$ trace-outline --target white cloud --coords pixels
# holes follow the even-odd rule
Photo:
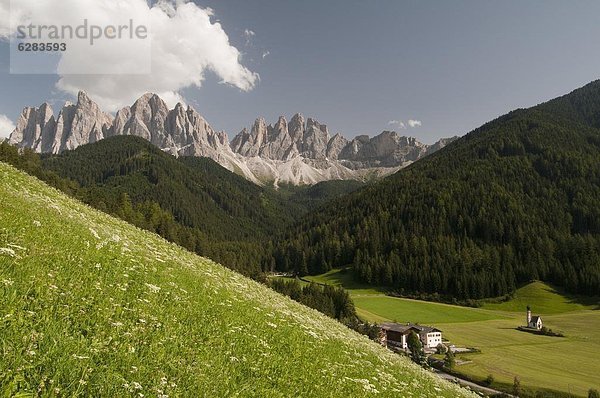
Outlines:
[[[270,51],[264,51],[262,54],[262,58],[264,59],[268,56],[270,55]]]
[[[255,36],[255,32],[251,30],[247,29],[245,29],[244,32],[244,36],[246,39],[246,46],[249,46],[251,43],[253,37]]]
[[[170,106],[183,99],[180,93],[182,89],[202,86],[207,71],[212,72],[225,84],[248,92],[259,82],[259,76],[241,64],[241,53],[229,43],[229,38],[220,23],[212,21],[213,11],[184,0],[159,0],[151,8],[145,0],[129,0],[125,3],[112,0],[62,0],[58,2],[43,0],[20,0],[12,2],[11,15],[14,24],[28,19],[58,25],[81,25],[82,15],[92,15],[109,24],[131,18],[137,21],[150,20],[151,54],[151,74],[96,74],[80,75],[63,73],[73,65],[94,70],[99,65],[110,65],[112,70],[126,70],[133,65],[141,68],[145,66],[139,59],[142,52],[137,44],[118,41],[119,45],[109,45],[86,52],[84,47],[62,53],[59,65],[59,79],[56,85],[60,90],[75,95],[80,90],[84,90],[107,111],[114,111],[129,104],[146,92],[158,93]],[[6,32],[10,32],[7,18],[0,18],[0,34],[6,38]],[[9,0],[0,0],[0,17],[5,16]],[[123,7],[132,14],[124,15]]]
[[[0,114],[0,139],[8,137],[12,132],[15,128],[15,126],[13,122],[6,116],[2,114]]]
[[[388,125],[392,126],[396,126],[401,129],[405,129],[406,127],[405,123],[403,121],[397,120],[390,120],[388,123]]]
[[[421,127],[422,123],[420,120],[409,119],[406,123],[400,120],[389,120],[388,125],[392,126],[396,126],[401,129],[406,129],[407,125],[411,128]]]

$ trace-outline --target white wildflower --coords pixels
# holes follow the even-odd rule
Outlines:
[[[161,289],[160,287],[152,284],[145,283],[146,287],[148,287],[149,290],[154,293],[158,293]]]
[[[94,229],[90,228],[89,229],[92,234],[96,239],[100,239],[100,237],[96,231]]]
[[[7,248],[0,248],[0,255],[7,255],[11,257],[15,257],[15,252],[13,249]]]
[[[33,223],[36,227],[40,227],[41,226],[41,222],[40,222],[36,220],[34,220]]]

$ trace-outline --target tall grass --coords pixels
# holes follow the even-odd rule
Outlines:
[[[172,397],[179,396],[232,397],[236,396],[287,397],[307,396],[326,397],[392,396],[447,397],[465,396],[469,393],[443,381],[315,311],[298,304],[209,260],[198,257],[150,233],[138,229],[75,201],[7,165],[0,163],[0,392],[2,396],[133,396]]]

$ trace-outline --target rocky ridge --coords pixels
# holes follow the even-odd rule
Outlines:
[[[226,168],[243,176],[256,183],[270,183],[313,184],[321,181],[335,179],[356,179],[360,180],[387,175],[444,146],[454,139],[444,139],[430,146],[420,143],[415,138],[401,136],[394,132],[386,131],[372,138],[362,135],[349,141],[340,134],[330,135],[327,126],[311,118],[306,119],[300,114],[294,115],[289,122],[282,115],[275,124],[267,124],[264,118],[258,118],[249,130],[245,128],[229,142],[226,132],[216,132],[197,111],[179,103],[171,110],[157,94],[146,93],[132,105],[122,108],[114,117],[104,112],[83,92],[79,92],[76,104],[67,102],[55,118],[52,108],[47,102],[38,108],[28,107],[24,109],[9,139],[10,143],[42,153],[56,154],[115,135],[133,135],[142,137],[163,150],[175,156],[201,156],[211,158]]]

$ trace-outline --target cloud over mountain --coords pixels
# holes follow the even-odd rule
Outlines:
[[[0,114],[0,139],[8,137],[14,129],[15,127],[14,123],[6,116],[2,114]]]
[[[137,21],[148,21],[151,41],[150,65],[146,65],[138,42],[119,41],[118,45],[112,45],[108,39],[91,49],[88,45],[76,47],[76,51],[66,51],[62,53],[58,68],[60,77],[56,85],[61,90],[74,95],[82,89],[95,98],[103,109],[115,111],[148,91],[157,93],[171,106],[182,99],[181,90],[190,87],[200,87],[204,81],[206,72],[213,72],[223,84],[233,86],[244,91],[249,91],[258,83],[259,76],[241,64],[241,53],[229,43],[229,38],[220,23],[212,21],[213,11],[208,8],[202,8],[192,2],[169,0],[160,0],[149,6],[146,0],[131,0],[122,4],[107,0],[66,0],[59,2],[50,2],[43,0],[24,0],[12,3],[11,15],[14,22],[37,21],[57,25],[78,25],[82,23],[82,16],[89,15],[106,24],[115,24],[130,19]],[[79,68],[87,66],[96,74],[86,75],[60,73],[75,63]],[[139,65],[140,69],[150,66],[151,74],[114,74],[114,70],[130,70],[132,65]],[[0,34],[5,38],[10,32],[7,17],[0,24]],[[110,65],[111,75],[97,72],[98,65]],[[5,15],[10,0],[0,0],[0,14]]]

